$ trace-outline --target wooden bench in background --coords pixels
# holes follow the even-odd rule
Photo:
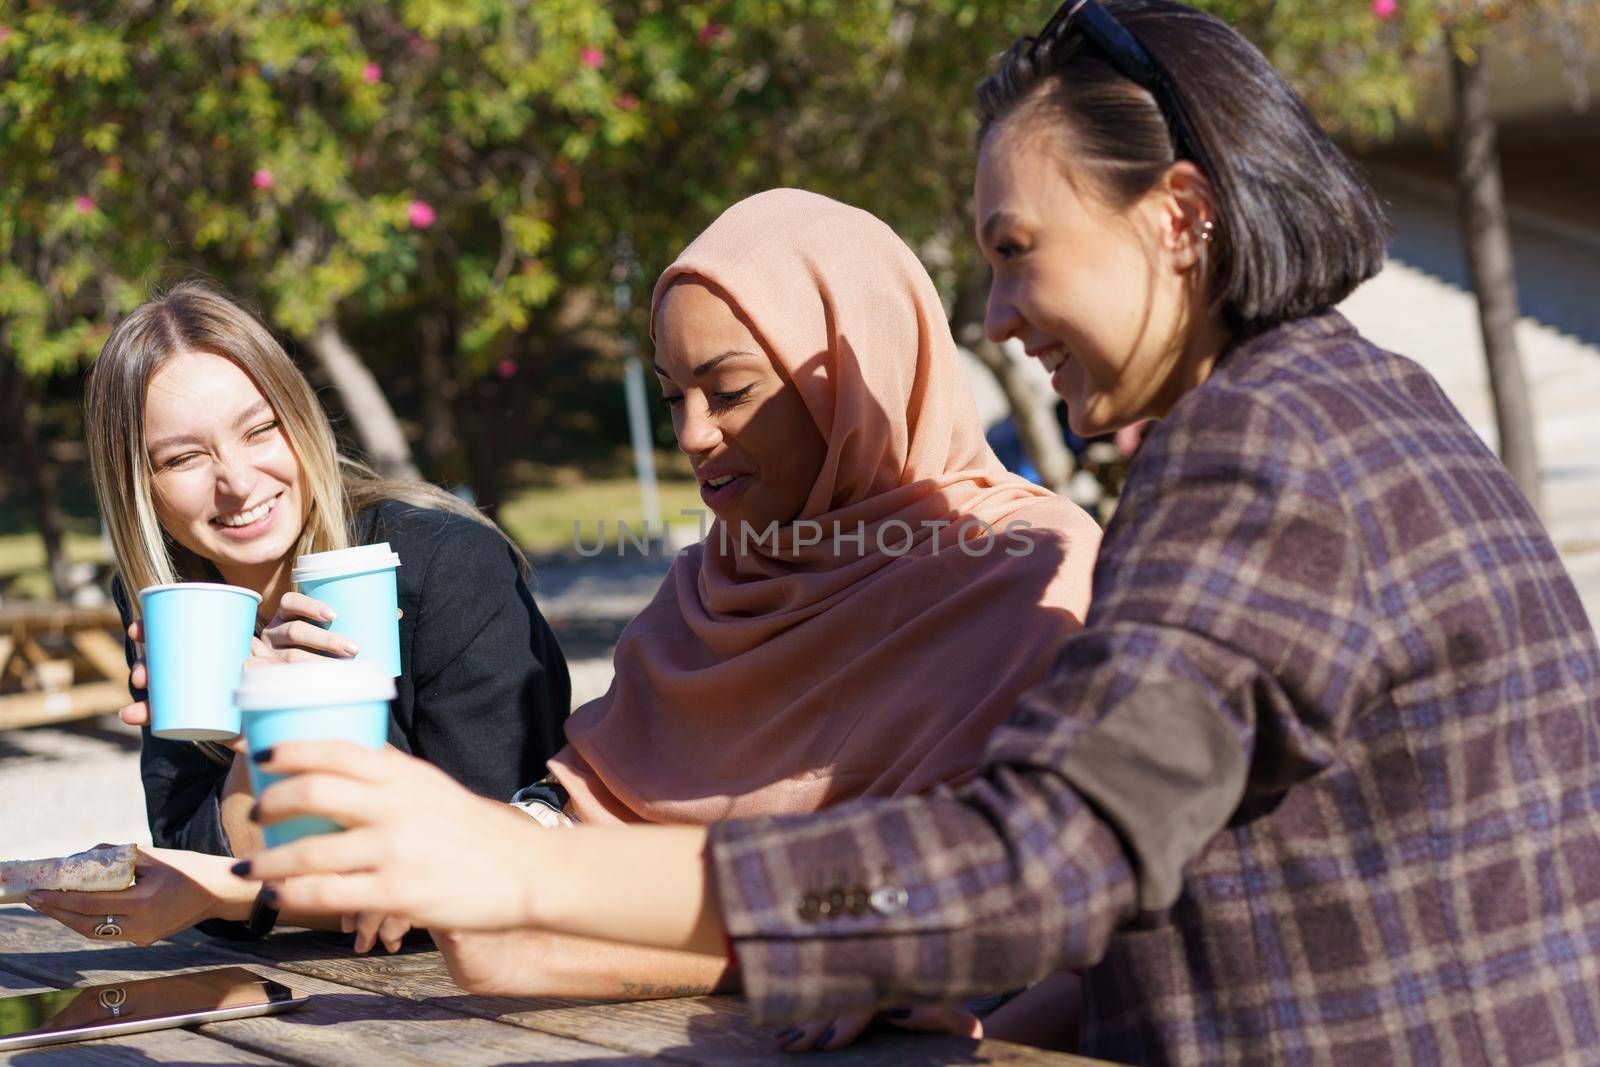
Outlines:
[[[0,607],[0,731],[99,716],[113,712],[128,702],[127,669],[119,615],[112,605],[84,608],[55,603],[8,603]]]

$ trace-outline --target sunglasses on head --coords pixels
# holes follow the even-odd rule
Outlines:
[[[1181,103],[1171,89],[1160,68],[1140,43],[1117,19],[1094,0],[1065,0],[1033,39],[1028,52],[1031,61],[1046,44],[1055,44],[1075,32],[1119,73],[1152,94],[1166,119],[1174,138],[1176,154],[1181,158],[1187,158],[1208,170],[1197,154],[1197,141],[1193,136]]]

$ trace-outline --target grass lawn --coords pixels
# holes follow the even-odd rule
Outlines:
[[[47,570],[43,543],[34,532],[0,535],[0,581],[16,576],[7,593],[20,599],[51,599],[53,595]],[[69,531],[66,535],[66,552],[70,562],[98,562],[107,558],[109,551],[99,536]]]
[[[625,522],[636,537],[642,535],[643,507],[638,485],[634,478],[587,479],[572,485],[532,488],[517,491],[500,507],[499,518],[502,525],[521,546],[534,553],[567,551],[574,548],[574,523],[585,548],[593,547],[602,535],[607,545],[618,542],[618,522]],[[699,513],[706,510],[695,481],[673,480],[659,483],[662,518],[676,531],[698,531]],[[698,514],[686,518],[679,513],[690,509]]]

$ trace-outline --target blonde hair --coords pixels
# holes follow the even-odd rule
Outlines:
[[[294,555],[350,547],[353,518],[364,509],[387,499],[454,513],[504,533],[484,515],[439,487],[421,482],[380,478],[359,462],[339,454],[332,425],[303,374],[261,321],[207,281],[187,280],[145,302],[117,323],[94,365],[84,392],[87,436],[94,487],[132,613],[138,615],[137,591],[148,586],[208,578],[205,562],[176,543],[159,525],[151,484],[152,466],[143,441],[147,385],[168,359],[185,352],[207,352],[230,359],[249,376],[272,409],[300,465],[307,498],[307,513]],[[507,538],[526,577],[529,568],[519,549]]]

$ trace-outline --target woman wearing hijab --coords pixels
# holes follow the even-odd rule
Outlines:
[[[937,293],[920,262],[890,228],[866,212],[797,189],[756,194],[725,212],[660,277],[652,298],[655,368],[680,448],[689,456],[713,518],[703,541],[679,555],[656,597],[620,636],[611,691],[572,714],[550,780],[519,798],[536,817],[556,810],[583,826],[627,822],[709,823],[734,816],[814,812],[845,798],[912,795],[966,777],[1019,694],[1046,675],[1054,652],[1085,615],[1099,527],[1077,506],[1005,471],[987,445]],[[440,939],[462,984],[499,993],[616,996],[703,990],[725,979],[726,961],[568,942],[529,933]]]
[[[1600,650],[1572,583],[1538,517],[1497,460],[1421,367],[1371,344],[1332,308],[1381,264],[1386,230],[1377,200],[1270,63],[1226,23],[1169,0],[1070,0],[1038,37],[1019,40],[984,87],[975,199],[978,240],[992,268],[989,335],[1018,338],[1051,367],[1077,432],[1103,432],[1154,417],[1098,556],[1090,618],[1065,643],[1049,680],[1026,694],[988,746],[983,767],[956,791],[850,801],[810,815],[731,819],[711,826],[537,830],[400,755],[286,745],[266,765],[296,775],[263,794],[265,819],[314,810],[356,829],[259,857],[251,876],[286,881],[284,901],[323,910],[392,909],[424,924],[487,929],[523,926],[712,952],[732,941],[746,998],[768,1020],[948,1001],[1015,987],[1066,967],[1085,967],[1081,1051],[1132,1063],[1592,1063],[1600,999]],[[400,795],[429,810],[427,827],[387,811]],[[816,1044],[831,1049],[857,1032],[840,1029]]]

